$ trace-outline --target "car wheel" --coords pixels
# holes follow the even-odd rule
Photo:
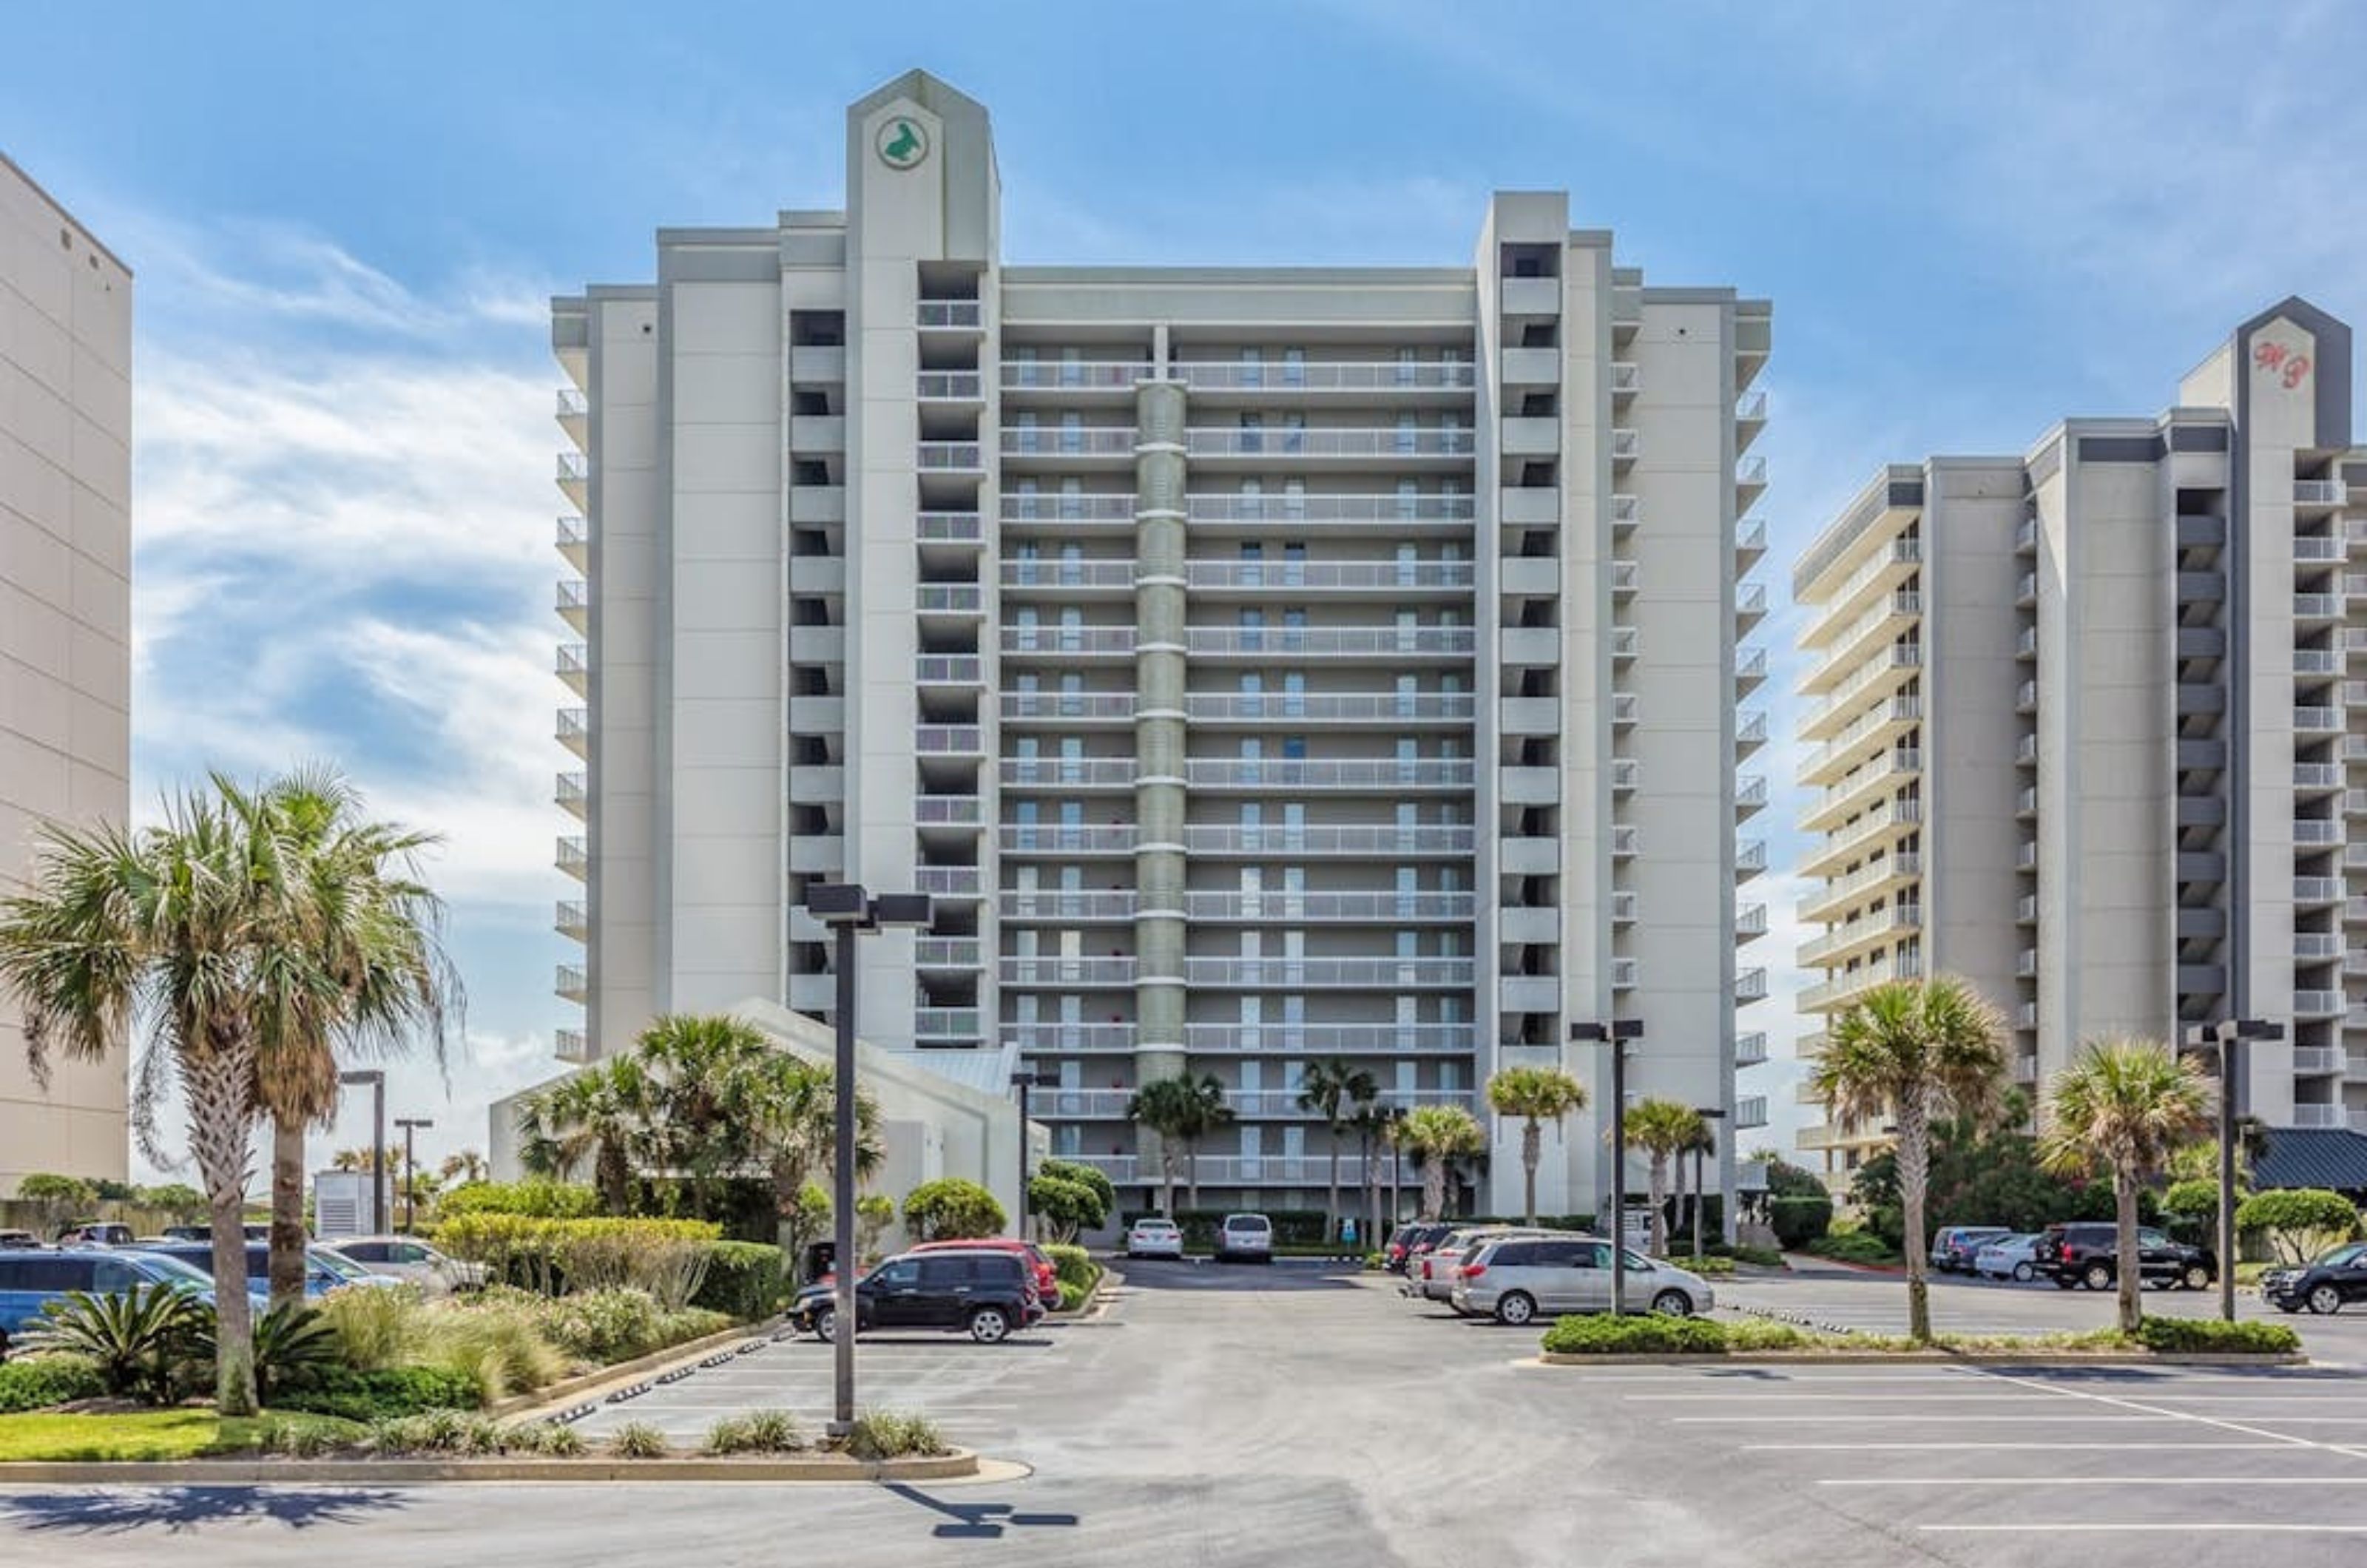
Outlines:
[[[2114,1281],[2112,1269],[2106,1264],[2097,1262],[2088,1265],[2081,1276],[2081,1281],[2088,1290],[2099,1292],[2112,1288]]]
[[[2342,1304],[2339,1292],[2331,1283],[2322,1283],[2309,1292],[2307,1304],[2312,1314],[2318,1315],[2330,1315],[2338,1312]]]
[[[999,1343],[1008,1337],[1010,1330],[1009,1319],[1002,1309],[990,1306],[978,1309],[971,1315],[968,1325],[970,1336],[975,1341],[984,1344]]]
[[[1674,1316],[1685,1317],[1693,1315],[1693,1303],[1689,1295],[1680,1290],[1671,1289],[1661,1292],[1652,1299],[1651,1309],[1653,1313]]]
[[[2015,1263],[2012,1269],[2012,1279],[2017,1282],[2031,1282],[2036,1277],[2033,1266],[2026,1261]]]
[[[2207,1289],[2214,1280],[2211,1270],[2199,1262],[2188,1265],[2183,1275],[2183,1284],[2186,1289],[2198,1292]]]
[[[834,1308],[821,1310],[812,1320],[813,1332],[818,1339],[826,1343],[834,1342],[836,1325],[836,1315]]]
[[[1520,1327],[1528,1324],[1534,1319],[1536,1309],[1535,1302],[1524,1292],[1512,1291],[1500,1298],[1495,1308],[1495,1315],[1498,1321],[1509,1326]]]

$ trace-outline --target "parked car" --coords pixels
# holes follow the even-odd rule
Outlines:
[[[164,1227],[164,1235],[170,1240],[184,1242],[207,1242],[211,1239],[212,1228],[210,1224],[178,1224]],[[242,1227],[245,1239],[251,1242],[268,1242],[269,1227],[267,1224],[247,1224]]]
[[[1006,1250],[947,1248],[890,1257],[856,1281],[857,1329],[917,1328],[966,1331],[980,1343],[996,1343],[1040,1319],[1046,1310],[1035,1292],[1031,1271],[1023,1257]],[[791,1322],[826,1342],[833,1339],[838,1329],[834,1285],[817,1283],[801,1290],[790,1310]]]
[[[1398,1247],[1397,1256],[1390,1261],[1391,1271],[1409,1275],[1415,1264],[1456,1227],[1450,1224],[1436,1222],[1421,1222],[1402,1229],[1402,1243],[1393,1244]]]
[[[2334,1247],[2302,1267],[2276,1269],[2264,1272],[2261,1282],[2262,1296],[2284,1313],[2294,1313],[2305,1306],[2314,1314],[2323,1315],[2338,1313],[2343,1305],[2367,1300],[2367,1243],[2354,1242]]]
[[[2034,1246],[2032,1258],[2035,1271],[2066,1290],[2081,1286],[2098,1292],[2114,1287],[2117,1272],[2117,1224],[2108,1222],[2072,1222],[2047,1226]],[[2141,1282],[2200,1290],[2214,1284],[2218,1270],[2214,1255],[2206,1248],[2175,1242],[2157,1229],[2141,1226],[2138,1238]]]
[[[1218,1264],[1238,1259],[1271,1263],[1273,1256],[1273,1226],[1266,1215],[1256,1213],[1227,1214],[1215,1235],[1214,1258]]]
[[[1408,1293],[1425,1301],[1452,1303],[1457,1271],[1474,1249],[1485,1241],[1559,1234],[1507,1226],[1471,1226],[1449,1232],[1409,1270]]]
[[[305,1296],[315,1299],[345,1285],[395,1286],[404,1282],[393,1277],[376,1274],[322,1247],[308,1247]],[[148,1255],[175,1258],[210,1277],[213,1263],[211,1245],[176,1241],[167,1247],[152,1249]],[[268,1247],[250,1242],[246,1248],[247,1277],[251,1282],[268,1282]]]
[[[0,1347],[45,1323],[44,1305],[76,1292],[97,1294],[128,1292],[136,1286],[170,1286],[182,1289],[211,1304],[214,1299],[211,1278],[164,1255],[129,1250],[31,1248],[0,1251]],[[263,1292],[250,1292],[259,1306]]]
[[[1933,1236],[1928,1255],[1931,1267],[1941,1272],[1973,1273],[1975,1269],[1976,1256],[1982,1246],[2007,1237],[2012,1234],[2007,1226],[1953,1226],[1940,1228]]]
[[[94,1221],[77,1221],[61,1227],[56,1235],[57,1245],[63,1247],[119,1247],[131,1245],[135,1235],[128,1224]]]
[[[385,1276],[418,1285],[427,1293],[439,1294],[481,1289],[488,1282],[489,1271],[484,1264],[452,1258],[413,1236],[389,1235],[345,1238],[319,1245],[314,1250],[335,1255],[353,1264],[362,1272]]]
[[[1006,1251],[1024,1256],[1029,1262],[1037,1296],[1048,1308],[1059,1301],[1057,1268],[1045,1253],[1033,1242],[1016,1238],[990,1237],[919,1243],[907,1250],[911,1253],[923,1254],[951,1249],[986,1249]]]
[[[40,1244],[36,1234],[30,1231],[11,1228],[0,1230],[0,1249],[27,1249],[39,1247]]]
[[[1126,1258],[1169,1258],[1180,1260],[1184,1257],[1184,1239],[1181,1228],[1172,1221],[1162,1216],[1151,1215],[1140,1219],[1128,1228],[1124,1240],[1123,1252]]]
[[[1532,1235],[1485,1238],[1469,1252],[1458,1267],[1450,1299],[1457,1310],[1471,1315],[1490,1315],[1515,1327],[1531,1323],[1541,1314],[1607,1312],[1613,1300],[1613,1255],[1608,1240],[1586,1236]],[[1714,1292],[1703,1279],[1665,1261],[1656,1261],[1631,1250],[1624,1258],[1623,1308],[1688,1316],[1707,1312],[1715,1305]]]
[[[2033,1254],[2040,1238],[2037,1233],[2004,1235],[1981,1246],[1975,1254],[1973,1273],[1984,1278],[2007,1279],[2025,1282],[2034,1280],[2038,1271]]]

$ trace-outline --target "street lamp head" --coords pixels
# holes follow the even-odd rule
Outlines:
[[[338,1080],[341,1085],[376,1085],[384,1083],[385,1074],[382,1069],[357,1069],[339,1072]]]
[[[1010,1085],[1014,1088],[1036,1088],[1044,1082],[1043,1075],[1029,1071],[1014,1071],[1010,1077]]]
[[[395,1118],[394,1123],[398,1128],[416,1130],[432,1128],[435,1124],[431,1118]]]
[[[1630,1018],[1599,1021],[1584,1021],[1572,1023],[1570,1036],[1574,1042],[1631,1042],[1642,1038],[1644,1031],[1643,1021]]]
[[[1729,1112],[1722,1108],[1694,1107],[1694,1114],[1708,1120],[1723,1120],[1727,1118]]]
[[[926,928],[934,922],[934,906],[932,895],[916,893],[878,895],[870,900],[869,910],[872,923],[878,926]]]
[[[2247,1019],[2233,1021],[2233,1032],[2236,1038],[2252,1041],[2279,1041],[2286,1037],[2283,1024],[2265,1020]]]
[[[860,924],[866,922],[869,914],[870,900],[866,889],[858,883],[819,883],[810,885],[806,891],[806,909],[818,921],[827,924]]]

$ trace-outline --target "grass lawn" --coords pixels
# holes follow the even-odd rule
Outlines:
[[[112,1414],[64,1414],[29,1413],[0,1416],[0,1461],[157,1461],[255,1452],[266,1426],[317,1431],[335,1441],[360,1437],[365,1427],[332,1417],[295,1414],[225,1419],[204,1409],[170,1409]]]

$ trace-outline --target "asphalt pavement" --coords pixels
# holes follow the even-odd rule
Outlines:
[[[1105,1322],[1038,1330],[1035,1344],[980,1347],[951,1337],[864,1345],[866,1388],[926,1410],[1034,1472],[1023,1481],[923,1485],[454,1484],[413,1487],[0,1488],[0,1560],[188,1568],[357,1568],[697,1561],[703,1564],[1659,1564],[1890,1568],[1901,1562],[2134,1568],[2163,1562],[2316,1568],[2367,1562],[2367,1379],[2344,1369],[2283,1374],[2201,1370],[1982,1371],[1943,1367],[1538,1367],[1535,1337],[1401,1300],[1380,1280],[1324,1267],[1136,1264]],[[646,1396],[640,1415],[689,1434],[736,1400],[802,1406],[827,1357],[811,1343],[778,1346]],[[1735,1298],[1881,1316],[1904,1299],[1895,1278],[1806,1277],[1731,1286]],[[2111,1298],[1945,1285],[1939,1315],[2111,1314]],[[2350,1314],[2305,1332],[2352,1335]]]

